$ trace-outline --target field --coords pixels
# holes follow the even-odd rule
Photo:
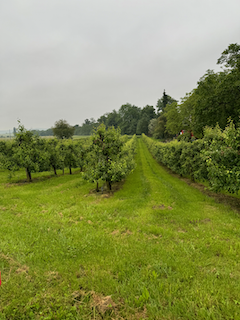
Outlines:
[[[120,186],[114,185],[114,194],[108,194],[104,189],[98,193],[94,193],[94,185],[83,180],[80,172],[76,169],[73,175],[66,174],[55,177],[49,173],[33,174],[33,183],[24,182],[26,172],[20,172],[9,182],[7,172],[0,171],[0,267],[2,282],[0,289],[0,319],[161,319],[240,319],[240,229],[239,208],[220,203],[177,177],[170,174],[154,160],[143,143],[142,139],[138,139],[137,167]]]

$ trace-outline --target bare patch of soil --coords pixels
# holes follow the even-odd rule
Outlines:
[[[115,235],[119,233],[119,230],[114,230],[111,234],[111,235]]]
[[[50,271],[46,273],[47,277],[48,277],[48,281],[50,282],[54,280],[59,280],[61,278],[58,272],[52,271]]]
[[[21,267],[16,270],[16,273],[19,274],[24,273],[28,273],[29,269],[30,268],[25,265]]]
[[[155,210],[158,209],[162,210],[166,209],[166,206],[163,204],[159,205],[156,205],[151,208]],[[173,208],[170,206],[167,207],[168,210],[172,210]]]
[[[92,300],[93,298],[92,306],[96,308],[97,308],[98,311],[103,315],[108,311],[114,310],[116,307],[117,306],[112,299],[111,296],[102,297],[102,296],[97,294],[94,292],[92,292]]]
[[[152,234],[149,238],[148,236],[148,240],[157,239],[161,238],[163,236],[161,235],[157,235],[159,236]],[[147,236],[146,233],[145,236]]]
[[[179,228],[178,231],[180,233],[186,233],[187,231],[183,229]]]
[[[147,317],[147,310],[145,305],[143,309],[143,310],[138,312],[134,315],[134,319],[140,320],[142,319],[146,319]]]
[[[102,193],[101,198],[109,198],[110,196],[110,194],[103,194]]]
[[[129,230],[125,230],[127,231],[120,233],[123,235],[132,235],[134,233]]]
[[[86,296],[86,292],[82,290],[77,290],[79,291],[74,291],[72,294],[72,296],[73,300],[77,302],[81,301],[84,296]]]

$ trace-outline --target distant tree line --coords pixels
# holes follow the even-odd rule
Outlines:
[[[148,126],[151,119],[157,118],[157,114],[154,107],[148,105],[141,109],[137,106],[126,103],[120,107],[119,111],[113,110],[112,112],[104,114],[100,118],[96,120],[93,118],[85,120],[81,126],[77,125],[74,126],[75,130],[74,135],[91,135],[96,127],[103,123],[107,128],[114,127],[115,129],[120,128],[121,134],[125,134],[130,135],[138,134],[139,135],[143,133],[148,134]]]
[[[75,125],[71,128],[74,128],[72,135],[80,135],[87,136],[92,134],[94,130],[101,124],[105,124],[106,128],[114,127],[115,129],[120,128],[121,134],[125,134],[130,135],[139,134],[143,133],[148,134],[148,130],[149,120],[157,118],[157,114],[154,107],[148,105],[143,108],[142,109],[136,106],[127,103],[120,107],[119,111],[113,110],[112,112],[102,115],[99,119],[95,120],[94,118],[86,119],[82,125]],[[71,131],[70,126],[69,126],[65,120],[58,120],[52,128],[45,131],[36,130],[32,130],[33,133],[42,136],[51,136],[55,135],[59,138],[65,138],[60,136],[58,132],[58,127],[62,132],[64,126],[68,126],[67,131]]]
[[[176,135],[182,130],[189,134],[193,133],[195,137],[202,138],[205,126],[214,127],[218,124],[223,131],[226,126],[230,117],[234,124],[239,126],[240,112],[240,45],[236,44],[230,44],[227,49],[223,51],[221,56],[216,63],[222,65],[222,71],[216,73],[209,69],[204,76],[198,81],[198,86],[183,98],[181,102],[172,101],[165,106],[157,120],[150,121],[149,133],[156,138],[164,138],[168,135]]]
[[[222,71],[215,73],[211,70],[208,70],[205,75],[201,77],[196,88],[182,98],[180,103],[173,98],[164,91],[162,96],[157,102],[156,107],[148,105],[142,108],[136,106],[129,103],[122,105],[118,111],[114,110],[112,112],[106,113],[96,120],[94,118],[86,119],[82,125],[75,125],[73,131],[75,135],[91,135],[100,124],[104,124],[107,128],[111,127],[120,128],[122,134],[132,135],[144,133],[157,139],[168,139],[178,135],[180,131],[185,132],[189,138],[191,133],[196,137],[202,137],[205,126],[213,127],[218,123],[221,129],[225,128],[230,117],[235,125],[239,126],[240,108],[240,45],[236,44],[230,44],[227,49],[223,51],[217,63],[222,65]],[[54,128],[43,131],[33,131],[41,136],[48,135],[55,135]]]
[[[53,131],[51,127],[50,129],[44,130],[31,130],[33,134],[41,136],[53,136]]]

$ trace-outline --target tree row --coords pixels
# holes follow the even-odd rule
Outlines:
[[[172,170],[174,172],[184,176],[189,176],[192,180],[207,181],[211,189],[215,191],[226,191],[232,193],[237,193],[240,188],[240,127],[236,128],[232,120],[223,131],[218,125],[214,128],[206,127],[204,130],[204,135],[202,139],[198,139],[192,142],[180,141],[174,140],[168,143],[158,142],[144,135],[143,138],[149,150],[158,162],[162,163]]]
[[[32,172],[53,171],[56,176],[58,168],[64,171],[67,167],[72,175],[72,168],[79,168],[83,173],[84,178],[89,181],[96,182],[98,191],[98,180],[105,180],[109,189],[111,189],[112,182],[119,181],[123,179],[134,167],[134,153],[136,142],[136,136],[130,139],[126,136],[121,136],[120,130],[113,127],[106,129],[105,125],[100,125],[94,132],[91,138],[75,140],[69,139],[60,140],[58,139],[45,139],[40,137],[25,129],[20,123],[13,141],[0,141],[0,168],[9,170],[11,174],[21,169],[26,170],[26,175],[28,182],[32,181]]]

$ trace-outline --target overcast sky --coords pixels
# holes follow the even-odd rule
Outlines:
[[[83,123],[86,118],[98,118],[105,113],[117,110],[126,102],[142,108],[148,104],[155,106],[165,89],[167,94],[178,100],[197,86],[197,82],[207,69],[220,70],[216,63],[222,52],[231,43],[240,43],[240,0],[234,0],[110,0],[0,0],[0,130],[7,130],[17,127],[18,118],[26,128],[50,128],[58,119],[65,119],[72,125]]]

